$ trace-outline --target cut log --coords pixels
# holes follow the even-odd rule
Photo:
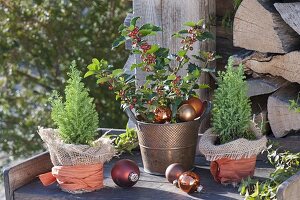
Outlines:
[[[297,3],[275,3],[274,5],[277,10],[280,14],[284,21],[300,35],[300,2],[295,2]]]
[[[240,47],[247,49],[261,52],[280,53],[287,53],[294,50],[299,49],[300,39],[299,35],[289,26],[283,20],[273,5],[274,1],[272,0],[268,1],[258,0],[243,0],[243,1],[237,11],[234,19],[233,36],[233,42],[235,46]]]
[[[257,78],[252,78],[247,80],[248,88],[248,95],[249,97],[261,95],[265,94],[269,94],[274,92],[289,82],[280,77],[264,76],[263,77]]]
[[[271,56],[271,57],[257,59],[253,57],[249,59],[244,62],[245,67],[250,69],[257,73],[261,73],[265,74],[268,73],[274,76],[280,76],[291,82],[295,82],[300,83],[300,51],[295,51],[284,55]]]
[[[299,84],[294,83],[280,89],[269,97],[268,102],[268,119],[273,133],[276,138],[286,136],[290,131],[295,130],[299,130],[300,128],[300,113],[295,112],[294,110],[290,110],[289,108],[290,104],[289,100],[297,100],[298,94],[300,92],[300,88]]]

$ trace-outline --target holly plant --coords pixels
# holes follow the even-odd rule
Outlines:
[[[85,77],[92,75],[96,76],[98,84],[106,84],[109,90],[113,90],[116,95],[116,99],[120,99],[121,103],[124,107],[129,106],[132,110],[134,107],[138,119],[147,122],[154,122],[155,109],[164,109],[169,110],[172,114],[171,122],[176,123],[176,114],[178,106],[184,101],[193,96],[197,96],[195,90],[210,87],[205,84],[199,84],[199,79],[202,71],[206,72],[213,71],[208,67],[211,62],[218,58],[214,52],[199,51],[197,55],[190,55],[193,50],[193,46],[197,41],[202,42],[213,38],[212,34],[205,28],[204,19],[197,22],[186,22],[187,29],[174,33],[172,37],[180,38],[182,46],[176,53],[172,54],[168,48],[161,47],[157,44],[149,44],[147,38],[156,34],[163,29],[152,24],[144,24],[138,27],[136,24],[140,17],[134,17],[131,21],[129,26],[123,25],[119,27],[120,36],[113,42],[112,49],[116,48],[125,43],[128,39],[132,46],[131,53],[139,56],[141,60],[137,63],[131,65],[131,70],[139,69],[147,73],[145,82],[141,86],[136,86],[136,76],[127,74],[121,69],[115,69],[104,60],[93,59],[91,64],[87,66],[89,71],[85,74]],[[186,68],[188,72],[184,75],[180,75],[179,71]],[[201,66],[190,61],[193,56],[193,60],[200,60]]]

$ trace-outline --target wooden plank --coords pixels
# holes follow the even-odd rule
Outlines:
[[[299,172],[285,181],[281,184],[279,186],[277,190],[277,195],[276,193],[277,200],[299,200],[300,186],[300,170]]]
[[[135,17],[140,15],[141,19],[138,23],[138,25],[144,24],[147,23],[152,23],[158,26],[162,27],[162,8],[161,10],[162,4],[162,0],[134,0],[133,3],[133,13]],[[140,69],[136,69],[135,74],[136,72],[137,84],[138,86],[143,84],[145,82],[146,72],[144,72]],[[160,45],[162,45],[162,34],[163,33],[159,32],[156,36],[152,36],[148,38],[149,43],[151,44],[156,43]],[[136,55],[136,62],[140,62],[140,59],[138,55]]]
[[[217,16],[222,18],[225,14],[229,12],[230,13],[234,11],[233,5],[233,1],[231,0],[216,0],[216,14]]]
[[[37,175],[51,171],[52,166],[53,166],[50,160],[50,157],[48,152],[46,152],[29,159],[21,163],[8,168],[4,169],[4,177],[5,195],[7,200],[13,200],[13,192],[17,189],[35,179]]]
[[[261,52],[282,53],[287,53],[298,48],[300,43],[300,38],[298,34],[289,26],[285,23],[273,5],[274,0],[267,1],[259,0],[243,0],[241,4],[236,13],[234,21],[233,32],[234,45],[240,47]]]
[[[300,86],[297,84],[291,84],[287,86],[280,89],[269,97],[268,102],[268,118],[272,131],[276,138],[277,137],[282,137],[288,134],[290,131],[295,130],[299,130],[300,128],[300,113],[295,112],[294,110],[290,110],[289,108],[290,104],[289,100],[297,100],[298,94],[300,91]]]
[[[256,78],[251,78],[247,80],[248,88],[248,95],[249,97],[261,95],[265,94],[269,94],[274,92],[289,82],[280,77],[262,76],[264,77]]]
[[[199,193],[186,194],[178,188],[169,183],[163,176],[156,176],[148,174],[143,171],[141,158],[139,152],[134,152],[134,155],[122,155],[121,158],[115,159],[104,165],[104,181],[105,187],[101,190],[90,193],[78,194],[71,194],[61,191],[56,184],[46,187],[42,186],[41,181],[36,180],[16,190],[14,194],[15,200],[29,200],[44,199],[51,200],[74,199],[83,200],[90,199],[88,200],[111,199],[176,199],[180,200],[191,199],[208,199],[212,200],[231,199],[244,199],[239,194],[236,187],[224,186],[214,181],[209,171],[209,163],[202,157],[196,157],[194,171],[200,175],[202,184],[204,188],[203,192]],[[123,158],[134,160],[139,166],[141,172],[141,176],[138,182],[134,187],[127,189],[123,189],[116,186],[113,182],[110,175],[110,171],[115,162]],[[257,161],[257,168],[255,172],[255,177],[267,177],[271,169],[263,161]]]
[[[246,61],[245,62],[245,67],[246,67],[254,71],[254,72],[261,73],[265,74],[266,73],[270,74],[274,76],[280,76],[291,82],[295,82],[300,83],[300,51],[295,51],[282,55],[276,55],[264,58],[251,58]]]
[[[299,2],[295,2],[293,3],[275,3],[274,5],[277,10],[280,14],[284,21],[300,35],[300,4]]]

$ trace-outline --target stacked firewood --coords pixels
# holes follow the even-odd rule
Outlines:
[[[300,2],[296,1],[252,0],[243,0],[235,15],[233,31],[233,40],[234,46],[247,49],[235,56],[237,64],[242,62],[245,67],[247,75],[252,78],[248,78],[249,90],[249,95],[253,99],[254,108],[256,104],[256,114],[263,119],[262,121],[268,121],[275,137],[282,137],[288,134],[292,130],[300,130],[300,114],[290,108],[290,101],[293,100],[297,101],[299,97],[300,87],[300,6]],[[266,99],[266,103],[261,103],[262,99]],[[267,116],[267,120],[264,116]]]

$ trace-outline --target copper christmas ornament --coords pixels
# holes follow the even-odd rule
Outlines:
[[[169,165],[167,169],[166,170],[165,175],[168,181],[173,184],[177,186],[178,179],[180,175],[184,172],[184,168],[183,168],[182,164],[178,163],[174,163],[170,165]]]
[[[194,97],[191,97],[187,102],[186,100],[185,104],[188,104],[192,106],[196,112],[196,118],[200,116],[201,116],[201,113],[202,115],[204,109],[204,105],[202,101],[198,98]]]
[[[128,159],[124,159],[117,162],[116,162],[111,171],[111,176],[113,180],[118,186],[126,188],[127,187],[131,187],[136,184],[136,183],[139,179],[140,175],[140,173],[139,169],[137,165],[134,161]]]
[[[154,119],[155,123],[162,123],[169,122],[171,121],[172,113],[170,109],[170,108],[162,106],[161,107],[157,107],[154,111],[154,115],[155,115]]]
[[[184,104],[180,106],[178,110],[177,115],[180,121],[184,121],[185,122],[187,121],[191,121],[195,119],[197,114],[196,113],[196,112],[192,106],[188,104]]]
[[[178,185],[181,190],[187,193],[198,192],[200,192],[203,188],[200,184],[200,178],[196,173],[192,172],[183,172],[185,173],[181,174],[178,180]]]

